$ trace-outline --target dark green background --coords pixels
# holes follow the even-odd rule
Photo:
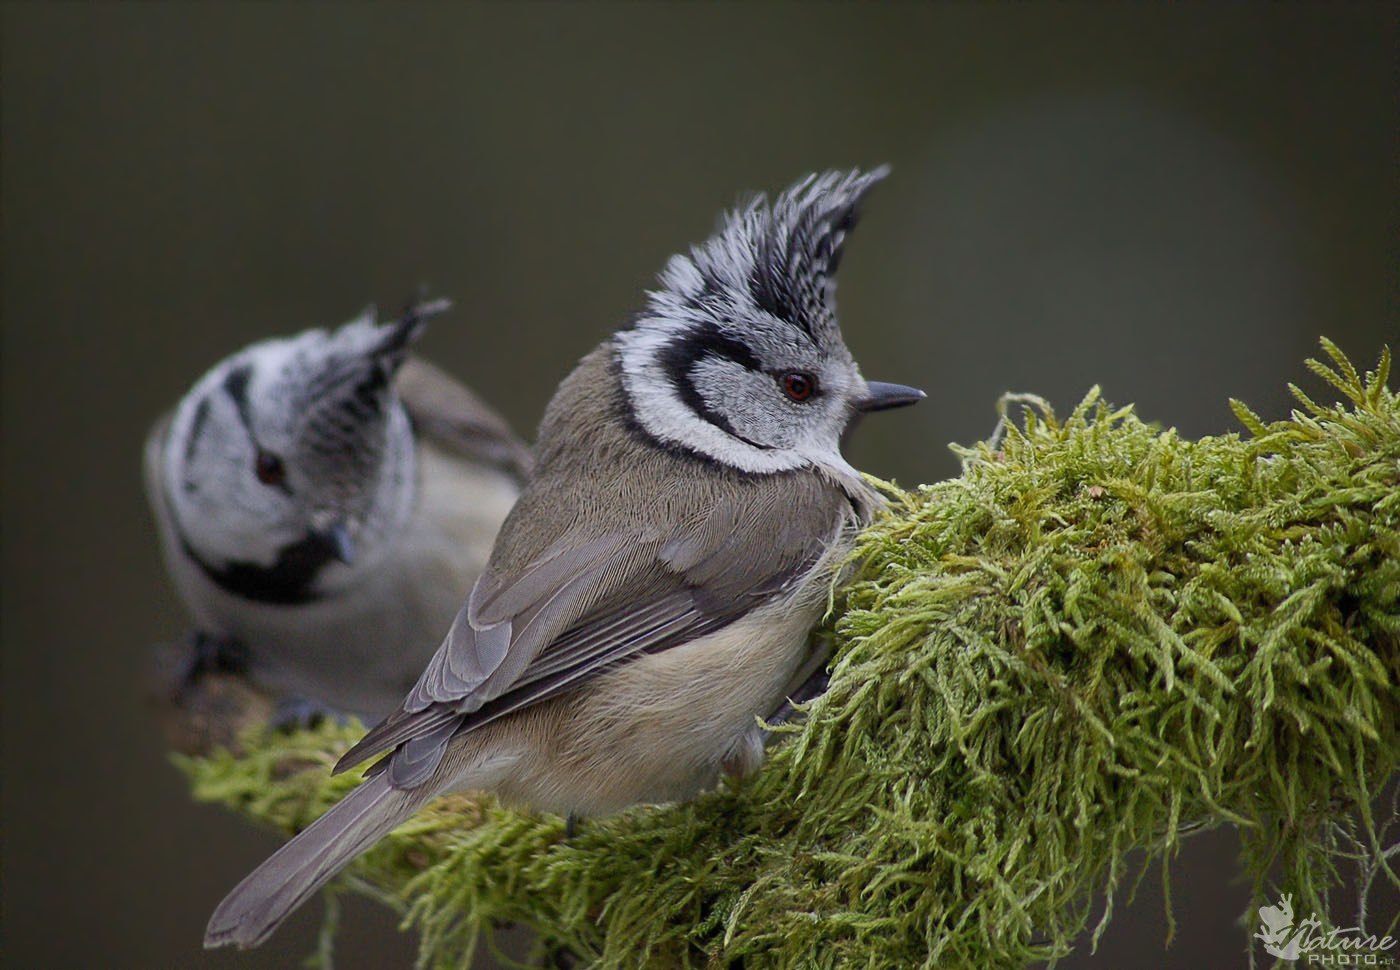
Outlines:
[[[1259,7],[528,6],[524,8],[12,5],[3,7],[3,582],[3,961],[12,967],[292,967],[311,946],[318,904],[256,954],[204,954],[197,945],[210,907],[276,841],[218,810],[190,805],[139,696],[145,648],[182,628],[180,608],[162,574],[138,476],[146,426],[216,359],[259,337],[344,320],[370,300],[395,307],[421,283],[458,301],[456,312],[434,324],[423,347],[529,430],[572,363],[621,322],[670,253],[702,237],[743,189],[775,190],[813,168],[893,163],[842,266],[841,303],[847,340],[869,377],[923,385],[931,398],[917,409],[867,421],[851,451],[856,465],[912,485],[956,471],[945,444],[986,435],[1001,390],[1036,390],[1068,408],[1092,385],[1191,436],[1233,429],[1225,398],[1238,395],[1270,417],[1286,411],[1285,380],[1311,382],[1300,362],[1327,333],[1364,364],[1396,336],[1396,19],[1390,4]],[[1246,888],[1230,882],[1233,836],[1219,832],[1188,843],[1176,885],[1177,939],[1169,951],[1152,876],[1136,909],[1118,916],[1097,959],[1074,958],[1076,967],[1244,965]],[[338,967],[405,965],[410,949],[371,905],[351,908]]]

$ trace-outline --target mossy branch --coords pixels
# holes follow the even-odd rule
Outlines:
[[[1065,420],[1031,409],[995,444],[962,449],[962,477],[892,496],[891,511],[862,535],[853,576],[834,601],[832,682],[753,777],[680,806],[646,807],[588,823],[566,840],[563,819],[505,811],[487,799],[445,798],[392,835],[352,868],[354,881],[407,902],[406,922],[421,930],[421,965],[462,967],[492,924],[526,923],[544,943],[605,967],[747,967],[1011,967],[1069,952],[1100,908],[1099,932],[1140,859],[1172,859],[1184,826],[1234,824],[1243,836],[1242,868],[1254,879],[1256,907],[1284,891],[1322,917],[1343,849],[1381,859],[1381,831],[1371,807],[1400,757],[1400,402],[1387,385],[1388,353],[1365,378],[1326,340],[1332,365],[1310,364],[1346,400],[1322,407],[1294,389],[1302,406],[1289,420],[1267,424],[1238,402],[1232,406],[1249,433],[1187,441],[1090,396]],[[199,797],[288,830],[301,828],[355,782],[326,771],[357,731],[330,727],[297,735],[258,734],[244,755],[181,759]]]

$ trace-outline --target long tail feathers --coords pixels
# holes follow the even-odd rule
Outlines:
[[[357,787],[319,819],[279,849],[227,895],[212,915],[203,941],[206,948],[232,944],[244,948],[254,947],[266,939],[285,919],[351,861],[425,804],[427,792],[394,790],[387,782],[387,773],[380,773]]]

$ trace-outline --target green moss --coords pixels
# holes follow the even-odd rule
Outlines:
[[[423,966],[460,966],[492,923],[515,922],[601,966],[780,967],[1011,967],[1069,952],[1100,908],[1105,925],[1128,874],[1149,858],[1172,859],[1181,826],[1235,824],[1243,837],[1242,869],[1254,880],[1256,906],[1291,891],[1299,911],[1324,913],[1338,853],[1357,841],[1374,856],[1380,847],[1369,806],[1400,760],[1400,404],[1386,385],[1388,357],[1365,379],[1325,340],[1336,369],[1312,365],[1346,400],[1320,407],[1295,390],[1303,407],[1288,420],[1268,425],[1235,403],[1248,433],[1187,441],[1089,396],[1065,421],[1032,409],[997,444],[964,449],[961,478],[892,495],[891,511],[862,535],[853,576],[834,601],[832,683],[754,777],[681,806],[642,808],[586,824],[566,842],[562,819],[523,815],[459,797],[442,801],[387,839],[352,869],[356,881],[407,900],[409,922],[421,931]],[[252,743],[248,757],[183,761],[200,799],[225,803],[257,819],[292,830],[304,824],[353,783],[324,772],[357,731],[332,729]]]

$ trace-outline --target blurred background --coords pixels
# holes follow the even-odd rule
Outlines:
[[[481,392],[527,433],[570,365],[624,320],[669,254],[707,236],[719,211],[748,189],[774,191],[814,168],[892,163],[843,262],[839,297],[846,338],[867,376],[926,387],[926,404],[862,426],[849,454],[856,466],[910,485],[956,473],[946,443],[985,437],[1002,390],[1036,391],[1067,410],[1092,386],[1191,437],[1235,429],[1225,399],[1236,395],[1269,418],[1287,413],[1286,381],[1319,388],[1301,364],[1325,333],[1366,367],[1397,336],[1397,16],[1393,4],[1251,6],[477,6],[5,5],[3,9],[0,185],[3,255],[3,956],[10,967],[294,967],[312,948],[321,905],[311,905],[262,951],[204,954],[198,943],[212,905],[278,841],[217,809],[190,804],[140,696],[147,647],[182,631],[184,618],[163,573],[140,485],[139,456],[147,426],[216,360],[258,338],[343,321],[371,301],[396,308],[422,284],[457,304],[424,338],[423,351]],[[1062,964],[1075,967],[1244,965],[1248,888],[1233,880],[1234,836],[1220,831],[1188,841],[1173,872],[1177,933],[1169,949],[1156,873],[1099,946]],[[338,951],[340,970],[410,965],[412,947],[374,905],[350,903]]]

